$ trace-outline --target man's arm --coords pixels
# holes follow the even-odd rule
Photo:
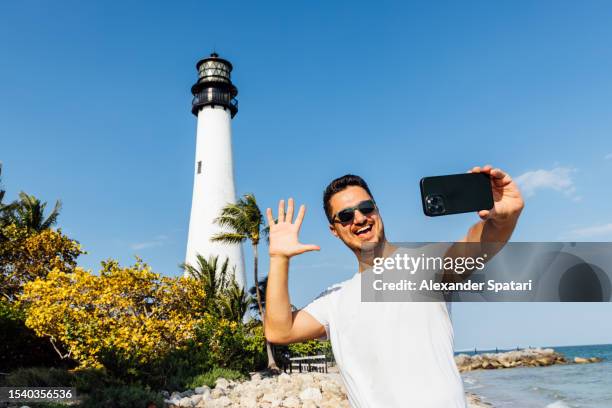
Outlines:
[[[469,228],[466,235],[449,249],[445,256],[456,257],[469,257],[476,258],[486,253],[489,261],[508,242],[515,228],[524,205],[524,202],[518,187],[511,177],[500,169],[487,165],[482,168],[475,167],[469,172],[476,173],[483,172],[490,176],[494,205],[491,210],[481,210],[478,214],[481,220]],[[446,271],[444,281],[454,281],[458,278],[462,279],[469,276],[469,272],[460,275],[452,271]]]
[[[289,198],[286,215],[284,199],[279,202],[278,221],[274,221],[271,208],[267,209],[266,213],[270,230],[270,242],[269,246],[270,258],[270,270],[268,276],[268,282],[266,290],[266,307],[264,321],[264,330],[267,340],[276,344],[287,344],[322,337],[325,333],[325,328],[307,312],[300,310],[292,313],[288,290],[288,281],[289,263],[291,257],[308,251],[319,250],[318,246],[301,244],[298,239],[299,232],[305,213],[305,207],[301,205],[294,224],[293,222],[294,200]]]

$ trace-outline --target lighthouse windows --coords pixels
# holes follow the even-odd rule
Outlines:
[[[200,161],[198,161],[197,166],[197,174],[200,174],[202,169],[202,162]]]

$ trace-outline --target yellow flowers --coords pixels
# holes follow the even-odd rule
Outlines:
[[[133,266],[123,267],[113,260],[103,262],[101,270],[96,274],[76,266],[76,259],[83,252],[77,242],[68,238],[59,231],[48,230],[33,232],[10,225],[0,229],[0,294],[25,314],[25,324],[39,336],[49,338],[59,355],[77,360],[81,367],[104,368],[121,378],[134,378],[155,375],[151,380],[164,384],[174,376],[199,374],[216,366],[245,371],[254,370],[265,356],[263,333],[261,329],[242,322],[243,311],[238,313],[219,313],[233,308],[230,301],[220,304],[220,292],[208,293],[202,281],[191,277],[164,277],[152,271],[148,265],[139,260]]]
[[[95,275],[78,267],[71,273],[55,268],[43,279],[38,279],[25,285],[21,303],[27,307],[26,325],[34,330],[39,336],[47,336],[64,346],[66,354],[77,360],[84,366],[98,366],[110,355],[120,354],[140,363],[144,363],[177,347],[186,340],[194,336],[194,326],[207,315],[201,308],[206,295],[192,278],[163,278],[152,272],[146,264],[138,263],[131,267],[120,267],[116,261],[104,262],[100,275]]]
[[[56,269],[60,271],[72,271],[76,266],[76,259],[80,254],[84,253],[77,242],[62,234],[61,230],[54,231],[50,229],[34,233],[12,224],[0,229],[0,295],[11,300],[15,299],[20,293],[24,284],[37,278],[44,278],[51,270]]]

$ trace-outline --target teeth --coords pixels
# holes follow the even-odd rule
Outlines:
[[[368,228],[369,230],[371,226],[367,226],[365,227],[364,227],[358,230],[357,232],[358,234],[368,230]]]

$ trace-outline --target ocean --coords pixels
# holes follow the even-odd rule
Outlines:
[[[465,389],[481,396],[483,400],[490,403],[496,408],[518,407],[527,408],[612,408],[612,344],[598,345],[550,347],[561,353],[570,361],[575,357],[599,357],[605,360],[601,363],[557,365],[543,367],[517,368],[473,371],[462,374]]]

